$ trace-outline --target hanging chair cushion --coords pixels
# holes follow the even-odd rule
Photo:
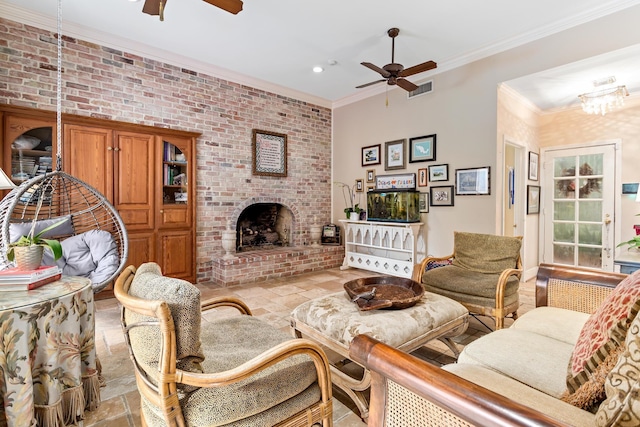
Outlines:
[[[49,219],[40,220],[36,221],[34,234],[37,234],[46,228],[54,224],[59,223],[59,225],[44,233],[41,237],[44,238],[55,238],[61,236],[69,236],[75,233],[71,219],[69,215],[67,216]],[[33,223],[32,221],[28,221],[24,222],[11,222],[9,225],[9,231],[10,241],[14,242],[20,239],[21,236],[27,236],[31,230]]]
[[[48,250],[42,260],[45,265],[57,265],[61,268],[64,275],[73,276],[80,276],[89,278],[93,284],[99,284],[109,279],[118,269],[120,262],[117,246],[111,234],[103,230],[92,230],[67,238],[61,242],[63,254],[56,262]]]

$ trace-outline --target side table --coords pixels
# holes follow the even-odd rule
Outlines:
[[[623,248],[617,256],[615,257],[614,264],[620,266],[620,273],[626,274],[630,274],[634,272],[640,268],[640,252],[634,249],[632,250],[627,250]]]
[[[93,291],[91,281],[85,278],[64,276],[60,280],[30,291],[0,292],[0,387],[3,403],[0,407],[0,425],[5,423],[10,427],[16,427],[36,425],[46,427],[74,425],[83,418],[85,410],[94,410],[100,405],[100,396],[94,337],[95,325]]]

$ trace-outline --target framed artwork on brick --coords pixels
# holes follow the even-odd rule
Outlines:
[[[252,175],[276,176],[287,177],[287,135],[268,131],[253,129],[252,146],[252,154],[253,158],[252,167]]]

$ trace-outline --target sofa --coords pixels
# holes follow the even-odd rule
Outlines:
[[[640,271],[627,275],[580,268],[541,264],[536,281],[536,308],[524,314],[508,328],[494,331],[465,346],[456,363],[438,367],[363,335],[355,337],[350,348],[350,357],[370,370],[372,378],[369,427],[386,426],[640,426],[640,316],[636,316],[640,307]]]

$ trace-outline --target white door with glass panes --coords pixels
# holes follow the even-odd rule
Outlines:
[[[614,239],[615,144],[546,151],[543,166],[544,181],[542,189],[543,199],[542,224],[544,231],[543,262],[602,269],[606,271],[613,271]]]

